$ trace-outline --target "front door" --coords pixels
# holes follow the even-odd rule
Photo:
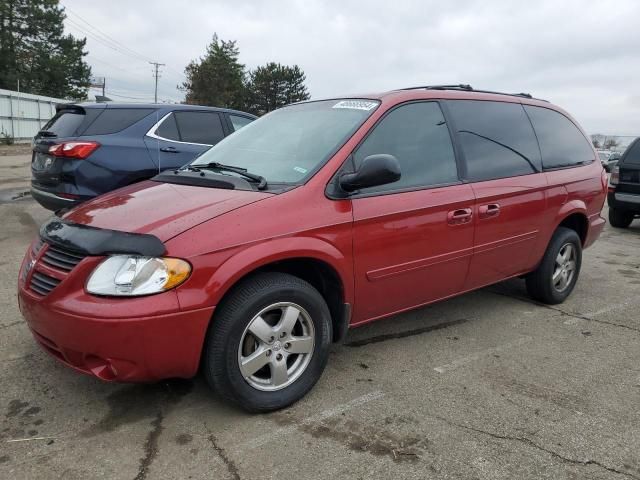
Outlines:
[[[353,154],[356,169],[364,158],[373,154],[391,154],[397,158],[401,167],[401,179],[391,184],[361,190],[352,199],[354,220],[353,239],[356,305],[353,315],[353,323],[361,323],[420,305],[455,294],[463,288],[473,247],[473,213],[474,195],[471,187],[460,182],[451,137],[438,102],[415,102],[396,107],[383,118]]]

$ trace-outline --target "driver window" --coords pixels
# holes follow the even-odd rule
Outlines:
[[[397,157],[401,170],[401,180],[390,184],[362,189],[360,193],[370,193],[424,187],[457,182],[458,177],[454,151],[448,129],[439,104],[435,102],[421,102],[406,104],[394,109],[379,123],[355,152],[354,157],[355,167],[359,167],[365,157],[375,154],[389,154]]]

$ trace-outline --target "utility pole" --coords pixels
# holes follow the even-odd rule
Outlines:
[[[165,64],[160,63],[156,62],[148,62],[153,65],[154,65],[155,69],[154,73],[155,81],[155,92],[154,99],[155,97],[154,103],[158,103],[157,96],[158,84],[159,72],[159,68],[160,66],[164,66]]]

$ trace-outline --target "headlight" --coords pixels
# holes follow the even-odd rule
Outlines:
[[[114,296],[139,296],[162,292],[173,288],[184,282],[188,277],[191,271],[191,267],[189,263],[183,260],[175,258],[165,258],[117,255],[106,259],[93,271],[87,283],[86,290],[91,294]]]

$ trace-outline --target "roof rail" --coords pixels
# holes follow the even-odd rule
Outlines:
[[[539,100],[546,101],[546,100],[535,98],[529,93],[508,93],[495,91],[485,90],[480,90],[474,89],[471,85],[467,84],[453,84],[449,85],[440,85],[420,86],[403,88],[398,90],[415,90],[419,89],[434,90],[455,90],[482,93],[495,94],[519,97]]]

